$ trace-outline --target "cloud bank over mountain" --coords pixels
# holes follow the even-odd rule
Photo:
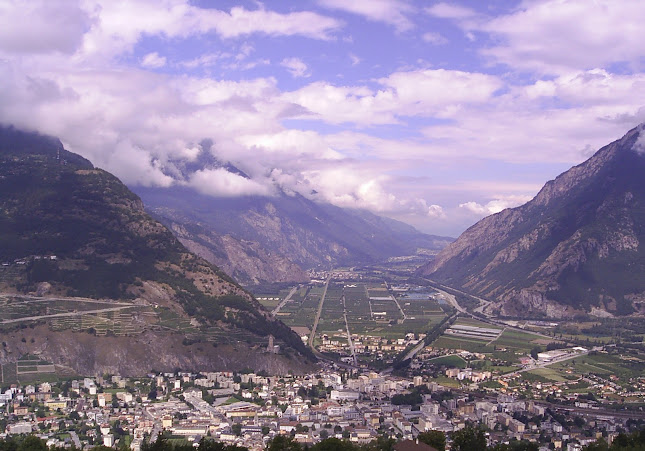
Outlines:
[[[410,222],[422,230],[455,235],[484,215],[527,201],[548,180],[645,118],[645,45],[640,32],[645,6],[637,1],[544,0],[527,2],[499,2],[489,7],[478,2],[434,3],[389,0],[345,2],[327,0],[273,4],[241,1],[221,6],[200,1],[174,0],[23,2],[9,0],[0,6],[0,121],[61,137],[66,146],[122,178],[127,184],[150,186],[188,185],[203,193],[219,196],[270,195],[280,188],[343,206],[364,208]],[[212,168],[198,168],[187,174],[178,169],[178,162],[196,161],[204,138],[214,142],[206,151],[239,167],[249,178]]]

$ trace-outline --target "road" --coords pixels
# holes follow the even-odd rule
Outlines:
[[[143,413],[153,422],[153,426],[148,443],[152,444],[156,442],[160,432],[162,431],[162,422],[156,419],[148,410],[144,408]]]
[[[480,303],[487,303],[486,305],[490,304],[491,302],[456,289],[438,283],[429,279],[423,279],[431,283],[433,288],[445,297],[448,302],[459,312],[469,316],[482,322],[502,327],[508,329],[514,330],[544,338],[551,340],[553,340],[553,337],[537,332],[509,325],[501,321],[492,318],[488,316],[481,316],[475,315],[459,305],[455,296],[440,289],[439,286],[449,288],[465,295],[471,296],[480,301]],[[485,306],[479,305],[481,306],[474,310],[477,311],[480,307],[485,308]]]
[[[291,298],[296,292],[300,287],[300,285],[294,287],[289,293],[271,313],[272,316],[275,316],[287,302],[291,300]]]
[[[349,327],[347,317],[347,312],[345,299],[345,295],[343,293],[342,297],[343,307],[343,311],[344,319],[346,327],[348,344],[349,344],[351,354],[355,365],[358,365],[358,363],[353,342],[351,337],[351,333]]]
[[[76,448],[76,449],[81,450],[82,448],[82,446],[79,438],[76,432],[72,430],[69,430],[69,433],[73,443]]]
[[[48,297],[29,295],[9,293],[0,293],[0,298],[5,297],[18,298],[28,300],[24,303],[46,302],[61,301],[85,303],[104,304],[117,305],[132,305],[132,303],[122,302],[111,299],[95,299],[79,297]]]
[[[419,352],[426,347],[425,341],[421,340],[419,344],[418,344],[411,350],[406,355],[403,360],[410,360]],[[453,320],[455,314],[447,321],[448,323]]]
[[[455,296],[434,286],[432,287],[443,296],[449,304],[455,308],[458,312],[468,314],[468,313],[464,308],[459,305],[457,301]],[[435,282],[428,280],[430,279],[424,279],[436,285]]]
[[[308,343],[311,348],[314,348],[314,339],[316,331],[321,314],[328,287],[333,273],[331,270],[324,286],[324,290],[320,300],[318,309],[309,339],[309,343]]]
[[[405,321],[407,318],[407,316],[396,298],[396,296],[392,295],[391,296],[392,298],[398,307],[402,316],[402,320]]]
[[[45,315],[34,316],[11,319],[0,321],[0,324],[6,324],[27,321],[34,321],[44,319],[66,317],[80,316],[82,315],[99,313],[119,311],[122,310],[135,307],[135,306],[131,304],[127,304],[126,306],[121,306],[102,309],[88,310],[77,312],[73,312],[61,313]]]
[[[420,342],[411,350],[406,355],[403,360],[410,360],[420,351],[426,346],[424,341],[420,339]]]
[[[502,377],[512,376],[520,373],[534,370],[547,367],[553,364],[559,363],[579,357],[587,355],[591,351],[587,351],[573,354],[565,356],[561,358],[535,365],[528,366],[519,370],[499,376]]]

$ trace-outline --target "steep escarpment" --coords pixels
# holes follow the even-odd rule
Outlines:
[[[85,375],[119,374],[125,376],[138,376],[153,370],[167,372],[172,372],[179,368],[197,371],[210,371],[214,369],[225,371],[232,371],[247,368],[266,371],[272,374],[302,373],[312,369],[306,360],[273,353],[259,354],[258,350],[243,341],[231,344],[220,344],[214,347],[212,343],[187,341],[181,334],[170,334],[159,331],[149,330],[137,335],[124,337],[114,336],[98,336],[84,332],[76,332],[69,330],[55,331],[46,325],[38,325],[32,328],[19,329],[3,334],[2,339],[4,344],[0,349],[0,362],[4,363],[14,361],[27,354],[36,355],[45,360],[59,366],[71,369],[74,373]]]
[[[268,282],[273,283],[294,282],[299,283],[310,281],[307,273],[300,267],[281,254],[266,250],[260,243],[237,238],[229,234],[221,235],[204,224],[192,221],[184,216],[179,216],[168,210],[162,214],[157,214],[158,219],[168,227],[185,247],[195,254],[216,265],[240,283],[246,285],[255,285]]]
[[[515,316],[531,315],[566,316],[582,312],[616,315],[642,311],[645,289],[645,248],[642,244],[645,239],[645,157],[642,153],[641,126],[628,132],[623,138],[604,147],[588,160],[548,182],[533,200],[520,207],[509,209],[483,219],[465,232],[433,260],[419,270],[421,274],[493,300],[491,307],[500,313]]]

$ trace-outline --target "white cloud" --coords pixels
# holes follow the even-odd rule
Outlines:
[[[472,18],[478,14],[472,9],[457,5],[448,3],[441,2],[429,7],[425,8],[426,12],[431,15],[439,18],[456,19],[463,19]]]
[[[195,58],[186,61],[182,61],[179,65],[188,69],[193,69],[199,67],[210,67],[216,65],[222,58],[226,56],[221,53],[207,53]]]
[[[127,139],[116,143],[110,154],[104,156],[104,168],[110,171],[117,172],[124,183],[129,183],[147,186],[156,186],[167,187],[172,185],[174,181],[171,177],[163,173],[161,166],[158,160],[152,159],[149,152],[132,144]]]
[[[19,0],[6,0],[0,3],[0,49],[12,53],[29,53],[40,54],[54,51],[66,54],[74,53],[81,44],[83,33],[94,24],[88,13],[81,8],[78,1],[59,2],[48,0],[31,0],[27,2]]]
[[[282,59],[281,66],[285,67],[292,76],[296,78],[300,78],[302,77],[307,78],[311,76],[307,65],[301,60],[298,58],[293,57],[289,58]]]
[[[642,131],[645,129],[643,125],[641,125],[640,128],[638,137],[632,148],[635,151],[642,155],[645,154],[645,133]]]
[[[522,205],[531,200],[532,197],[528,196],[507,196],[494,199],[483,205],[473,201],[471,201],[459,204],[459,207],[479,216],[486,216],[497,213],[507,208],[513,208]]]
[[[356,65],[360,64],[361,60],[361,58],[360,58],[354,54],[350,54],[349,56],[351,61],[352,66],[356,66]]]
[[[532,69],[548,73],[561,73],[572,70],[587,70],[605,66],[612,63],[642,64],[642,58],[645,53],[645,42],[642,38],[642,25],[645,20],[645,4],[639,0],[596,0],[592,2],[585,0],[543,0],[523,3],[514,13],[489,19],[478,24],[468,24],[472,28],[476,28],[494,35],[502,43],[484,51],[486,55],[515,68]]]
[[[354,0],[350,1],[342,0],[318,0],[318,3],[329,8],[343,10],[355,14],[363,16],[372,21],[382,22],[392,26],[398,31],[406,31],[414,27],[413,22],[407,17],[413,10],[412,6],[405,1],[399,0]]]
[[[153,52],[145,55],[141,62],[141,66],[149,68],[160,68],[166,65],[166,58],[161,56],[157,52]]]
[[[111,1],[88,0],[83,4],[94,19],[94,24],[84,38],[82,55],[89,56],[97,54],[109,56],[130,51],[143,35],[155,35],[167,37],[183,38],[210,33],[215,33],[224,38],[234,38],[258,33],[273,36],[292,36],[297,35],[315,39],[330,39],[333,33],[342,26],[341,21],[309,11],[299,11],[283,14],[264,9],[248,10],[242,7],[233,7],[228,11],[192,6],[188,0],[134,0],[125,2]]]
[[[503,85],[502,81],[494,76],[479,73],[438,69],[436,70],[423,70],[393,73],[389,77],[378,80],[384,85],[394,90],[407,115],[421,115],[436,114],[449,116],[459,109],[464,104],[485,102],[490,100],[496,90],[500,89]]]
[[[428,207],[428,209],[427,216],[438,219],[445,219],[446,215],[442,207],[438,205],[433,204]]]
[[[255,195],[266,196],[272,194],[270,188],[255,181],[230,172],[222,168],[215,169],[206,169],[195,172],[189,180],[188,185],[200,192],[207,195],[221,197],[228,197],[251,196]]]
[[[443,45],[448,43],[449,41],[443,36],[439,33],[437,32],[427,32],[423,34],[422,38],[424,41],[433,45]]]
[[[312,131],[290,130],[284,130],[275,133],[255,135],[247,135],[239,137],[238,141],[247,148],[255,149],[272,154],[280,153],[288,155],[290,157],[307,155],[322,159],[337,160],[344,158],[342,154],[332,149],[325,140],[317,133]]]
[[[387,77],[377,80],[382,88],[375,91],[365,86],[341,87],[321,82],[313,83],[293,92],[285,94],[284,98],[303,107],[316,118],[332,123],[340,123],[351,122],[364,125],[397,123],[402,116],[429,116],[450,117],[456,114],[466,104],[486,102],[491,98],[496,90],[503,86],[501,81],[496,77],[483,74],[439,69],[437,70],[423,70],[394,73]],[[302,118],[308,118],[308,114],[303,114]]]
[[[645,74],[617,75],[598,70],[572,73],[550,80],[540,80],[533,84],[525,86],[508,86],[508,91],[493,98],[488,102],[463,108],[453,122],[426,127],[424,133],[430,141],[428,152],[437,145],[458,151],[460,155],[473,157],[484,156],[489,159],[517,163],[540,162],[579,163],[593,151],[624,134],[626,130],[645,120]]]

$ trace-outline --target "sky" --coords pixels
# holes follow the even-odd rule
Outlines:
[[[280,190],[345,207],[362,208],[410,223],[426,233],[455,236],[484,216],[527,202],[548,181],[645,120],[645,2],[638,0],[494,0],[486,1],[322,0],[238,1],[220,0],[0,0],[0,122],[60,137],[66,148],[82,155],[131,186],[186,186],[212,196],[275,195]],[[248,177],[214,167],[185,166],[199,158],[200,152],[210,152],[219,160],[237,165]]]

